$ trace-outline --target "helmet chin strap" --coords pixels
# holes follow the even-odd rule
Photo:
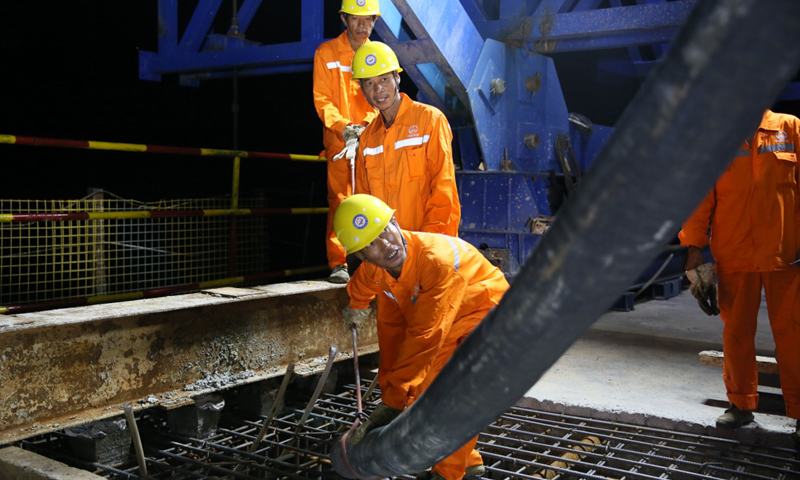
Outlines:
[[[391,105],[384,110],[380,110],[383,111],[387,111],[391,109],[397,102],[400,99],[399,84],[396,84],[396,90],[395,99]]]

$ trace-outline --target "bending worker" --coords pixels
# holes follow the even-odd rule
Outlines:
[[[457,235],[461,209],[456,189],[452,149],[452,133],[445,115],[436,108],[413,101],[399,90],[401,68],[393,51],[385,43],[371,42],[360,46],[353,59],[353,79],[357,79],[366,100],[381,113],[363,132],[360,139],[356,161],[356,192],[376,196],[397,211],[397,219],[401,229]]]
[[[679,236],[682,244],[688,246],[687,273],[695,269],[699,273],[691,289],[708,315],[719,313],[723,321],[724,381],[731,406],[717,420],[717,425],[735,428],[752,421],[758,401],[755,338],[762,286],[765,291],[769,318],[776,346],[776,354],[787,417],[800,419],[800,267],[797,263],[800,253],[800,184],[797,154],[800,143],[800,119],[766,110],[753,138],[745,143],[726,171],[693,214],[684,224]],[[699,250],[709,243],[708,227],[711,226],[710,249],[716,262],[719,300],[717,307],[713,267],[705,263]],[[792,437],[800,443],[800,425]]]
[[[328,281],[335,283],[346,283],[349,279],[344,251],[333,232],[333,216],[336,208],[342,200],[352,193],[351,178],[351,162],[354,158],[358,137],[365,127],[377,114],[361,94],[358,82],[351,82],[351,65],[354,53],[360,46],[368,42],[379,12],[378,0],[343,0],[339,14],[347,30],[338,37],[328,41],[319,46],[314,56],[313,89],[315,107],[324,127],[323,143],[325,148],[324,154],[327,159],[327,180],[329,209],[326,240],[328,262],[332,271]]]
[[[334,222],[337,237],[348,252],[364,262],[347,286],[350,302],[343,312],[347,328],[361,327],[370,314],[370,302],[375,296],[388,299],[377,306],[377,326],[380,351],[379,378],[382,400],[369,419],[351,435],[351,443],[358,443],[370,430],[388,424],[423,393],[443,367],[455,349],[500,300],[509,286],[502,272],[491,264],[476,248],[460,239],[444,235],[409,231],[399,227],[394,211],[382,201],[370,195],[358,194],[344,200],[335,213]],[[474,450],[478,436],[434,466],[431,473],[425,475],[434,480],[459,480],[464,476],[477,476],[485,472],[480,454]]]

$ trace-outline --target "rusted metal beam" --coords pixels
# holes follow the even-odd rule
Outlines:
[[[122,414],[122,405],[129,402],[138,408],[160,405],[167,407],[190,402],[193,396],[282,375],[289,363],[295,363],[297,374],[305,375],[322,371],[331,344],[348,345],[351,333],[343,327],[340,313],[347,301],[345,288],[324,282],[302,281],[251,288],[238,296],[224,296],[201,293],[8,316],[0,319],[0,423],[0,445],[43,433]],[[377,352],[377,330],[372,322],[359,336],[361,350],[365,353]],[[345,350],[336,357],[340,360],[353,356]]]

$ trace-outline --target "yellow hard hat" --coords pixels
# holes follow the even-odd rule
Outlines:
[[[379,76],[392,71],[402,72],[395,54],[391,48],[383,43],[375,41],[366,43],[359,47],[354,56],[352,63],[352,79],[358,79],[369,78]]]
[[[383,231],[392,219],[394,211],[378,198],[365,194],[355,194],[345,199],[338,207],[334,215],[333,225],[337,238],[348,254],[357,252],[375,240]]]
[[[341,8],[339,12],[357,16],[369,16],[373,15],[380,16],[379,4],[378,0],[342,0]]]

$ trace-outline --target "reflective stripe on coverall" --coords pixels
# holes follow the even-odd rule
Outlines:
[[[351,307],[355,309],[367,308],[373,296],[386,297],[388,301],[379,305],[377,312],[380,354],[379,367],[379,381],[382,392],[382,401],[390,407],[404,409],[422,394],[442,368],[457,347],[493,307],[497,305],[508,288],[508,284],[502,272],[491,264],[476,248],[460,239],[438,234],[403,231],[408,255],[399,278],[395,279],[386,271],[366,262],[361,265],[347,286]],[[460,480],[468,466],[482,464],[481,456],[474,450],[477,436],[433,468],[448,480]]]
[[[401,103],[393,124],[387,130],[380,115],[367,127],[361,136],[356,164],[356,192],[370,194],[382,200],[396,211],[395,215],[401,228],[410,230],[457,235],[461,209],[456,188],[452,149],[452,131],[444,115],[436,108],[413,101],[405,94],[401,94]]]
[[[334,161],[333,157],[346,146],[341,134],[348,124],[360,124],[365,125],[373,120],[378,113],[369,104],[362,93],[358,82],[351,81],[351,65],[354,54],[345,31],[338,37],[322,44],[317,48],[314,59],[313,80],[313,91],[315,108],[324,126],[323,143],[325,148],[324,155],[327,159],[327,179],[329,208],[326,241],[328,261],[331,268],[345,263],[345,251],[337,239],[332,224],[334,212],[343,199],[351,194],[350,186],[349,160],[344,158]]]
[[[716,262],[720,314],[724,323],[723,338],[724,361],[723,373],[729,401],[743,411],[757,408],[757,373],[754,342],[762,285],[765,291],[769,318],[775,342],[781,384],[788,417],[800,418],[800,265],[788,265],[800,257],[800,180],[797,163],[797,154],[800,147],[800,120],[790,115],[776,114],[767,109],[752,144],[745,143],[726,171],[693,214],[684,224],[679,236],[682,244],[703,247],[709,243],[708,229],[711,225],[711,250]]]

